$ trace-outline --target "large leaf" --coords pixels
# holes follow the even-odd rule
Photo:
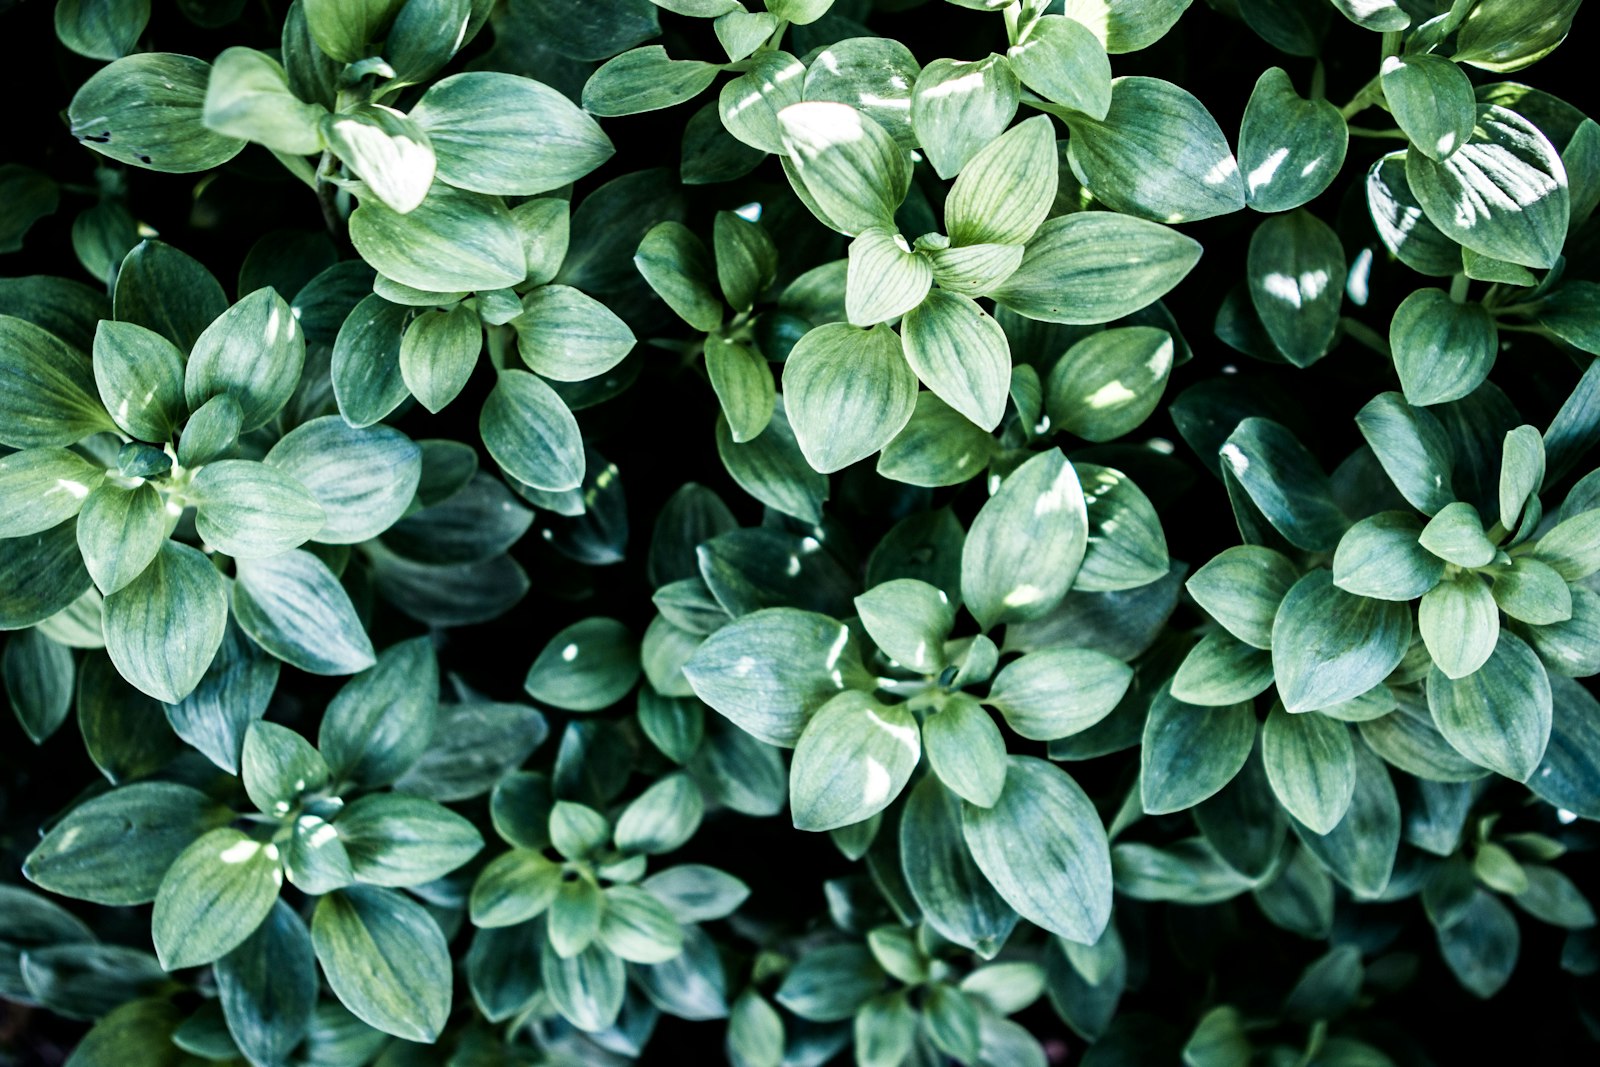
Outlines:
[[[1308,712],[1357,698],[1379,683],[1402,661],[1412,638],[1411,616],[1406,604],[1353,595],[1335,586],[1329,571],[1319,568],[1299,579],[1280,604],[1272,628],[1273,665],[1281,698],[1289,712]]]
[[[1237,163],[1220,128],[1202,103],[1191,94],[1168,81],[1146,77],[1122,77],[1113,81],[1110,107],[1103,121],[1073,116],[1067,157],[1075,175],[1094,195],[1115,210],[1167,223],[1203,219],[1243,209],[1247,197]]]
[[[597,169],[615,150],[597,123],[559,92],[532,79],[487,70],[453,75],[432,84],[409,115],[428,135],[436,157],[438,178],[460,189],[489,194],[531,195],[557,189]]]
[[[1068,324],[1097,324],[1125,316],[1161,298],[1182,280],[1197,263],[1202,249],[1198,242],[1168,227],[1112,212],[1078,212],[1046,221],[1028,244],[1020,267],[992,294],[999,303],[1031,319]]]
[[[93,150],[125,164],[170,173],[187,173],[207,170],[228,161],[244,147],[244,141],[214,133],[201,119],[211,65],[190,56],[156,52],[126,56],[99,70],[79,88],[67,110],[73,136]]]
[[[418,904],[392,890],[354,886],[320,898],[310,927],[315,951],[333,992],[346,1007],[368,1025],[411,1041],[432,1043],[447,1021],[451,999],[451,962],[445,940],[432,916]]]
[[[311,673],[329,675],[353,674],[374,664],[373,648],[348,596],[338,580],[320,559],[302,549],[266,559],[238,561],[231,608],[239,625],[249,636],[274,656]]]
[[[994,430],[1004,414],[1010,380],[1011,362],[1008,343],[1001,327],[970,298],[935,289],[905,315],[901,328],[906,358],[914,372],[931,391],[986,432]]]
[[[1292,714],[1275,705],[1262,728],[1262,759],[1273,792],[1289,813],[1317,834],[1326,834],[1338,824],[1350,806],[1356,783],[1356,764],[1349,726],[1315,712]]]
[[[90,362],[55,335],[29,321],[0,314],[0,443],[21,448],[72,444],[96,432],[115,429],[99,399]]]
[[[440,292],[502,289],[521,283],[527,275],[527,264],[518,229],[512,215],[498,198],[456,189],[436,182],[419,206],[403,215],[375,200],[364,200],[349,219],[350,240],[364,259],[385,276],[412,288]]]
[[[278,860],[278,846],[256,840],[235,828],[219,828],[204,835],[180,853],[164,877],[156,897],[152,920],[152,938],[163,967],[170,971],[212,962],[238,946],[260,926],[276,903],[283,876]]]
[[[1190,808],[1223,789],[1243,767],[1254,744],[1257,727],[1250,702],[1218,707],[1198,707],[1172,697],[1169,686],[1155,694],[1145,723],[1141,753],[1141,791],[1143,810],[1149,814],[1164,814]]]
[[[1495,104],[1480,105],[1470,139],[1444,161],[1435,161],[1417,149],[1406,153],[1406,178],[1430,221],[1449,238],[1482,255],[1539,269],[1551,267],[1560,254],[1568,226],[1569,201],[1566,170],[1556,150],[1534,124],[1514,112]]]
[[[1288,75],[1279,67],[1271,67],[1259,77],[1246,106],[1240,129],[1238,163],[1244,178],[1246,196],[1251,207],[1264,212],[1285,211],[1307,203],[1326,189],[1343,165],[1348,143],[1348,127],[1335,106],[1326,100],[1305,100],[1296,93]]]
[[[1508,631],[1501,631],[1492,653],[1478,670],[1454,680],[1437,667],[1429,674],[1427,688],[1429,709],[1439,730],[1455,749],[1472,761],[1518,781],[1528,781],[1542,759],[1552,731],[1553,711],[1551,684],[1541,660],[1528,645]]]
[[[1104,827],[1087,795],[1064,771],[1042,760],[1014,755],[1009,761],[1005,787],[994,806],[986,809],[963,803],[962,831],[974,860],[1001,897],[1026,919],[1070,941],[1091,945],[1099,939],[1110,919],[1112,899],[1110,854]]]

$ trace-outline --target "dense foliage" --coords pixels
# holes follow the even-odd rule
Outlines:
[[[1555,80],[1594,86],[1570,31],[1579,0],[868,0],[59,0],[0,4],[14,125],[0,181],[0,654],[9,715],[0,733],[0,1065],[305,1067],[726,1062],[742,1067],[822,1065],[1411,1067],[1486,1054],[1503,1035],[1543,1063],[1594,1062],[1600,1014],[1593,852],[1600,836],[1600,557],[1600,131]]]

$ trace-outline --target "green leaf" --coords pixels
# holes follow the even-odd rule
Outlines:
[[[992,807],[999,797],[1004,784],[1007,764],[1005,742],[990,716],[976,700],[964,694],[953,694],[941,709],[922,722],[922,739],[930,765],[942,783],[962,799],[981,807]]]
[[[291,89],[284,68],[272,57],[250,48],[230,47],[218,54],[206,87],[201,116],[205,128],[226,138],[260,143],[272,150],[294,156],[307,156],[321,151],[324,146],[318,122],[327,112],[320,104],[299,100]]]
[[[823,504],[829,497],[828,477],[812,469],[800,450],[786,412],[783,398],[778,396],[769,425],[753,440],[744,444],[736,444],[726,418],[719,419],[717,430],[718,453],[726,470],[740,487],[761,502],[783,513],[813,524],[821,522]]]
[[[1338,329],[1346,264],[1343,249],[1336,233],[1328,225],[1303,209],[1263,221],[1257,228],[1248,248],[1247,280],[1251,299],[1263,326],[1278,351],[1297,367],[1307,367],[1327,353]]]
[[[1171,572],[1166,540],[1153,505],[1140,489],[1122,471],[1083,462],[1076,465],[1084,491],[1089,523],[1089,545],[1073,586],[1078,593],[1116,592],[1139,588],[1164,579]]]
[[[597,300],[565,285],[548,285],[535,289],[522,299],[522,313],[511,322],[517,332],[518,348],[525,363],[538,374],[557,381],[582,381],[601,375],[615,367],[634,348],[635,338],[625,323]]]
[[[142,692],[171,704],[187,696],[198,684],[222,642],[227,616],[226,584],[209,559],[196,549],[168,541],[139,576],[105,599],[106,649],[121,675]]]
[[[1208,707],[1234,704],[1248,700],[1266,690],[1274,682],[1271,658],[1267,651],[1255,648],[1223,632],[1211,632],[1191,649],[1172,679],[1172,696],[1187,703]]]
[[[1513,560],[1510,567],[1493,575],[1492,595],[1497,606],[1510,617],[1539,627],[1573,618],[1573,595],[1569,586],[1554,569],[1536,559],[1524,556]]]
[[[618,818],[614,837],[617,849],[631,853],[659,854],[673,851],[688,843],[700,825],[704,810],[704,801],[700,789],[687,774],[677,773],[659,779],[626,807]]]
[[[1227,549],[1195,572],[1188,580],[1185,587],[1196,601],[1232,635],[1259,649],[1271,649],[1273,621],[1279,605],[1298,577],[1296,569],[1285,557],[1270,549],[1252,545],[1244,545]]]
[[[1453,579],[1442,581],[1423,596],[1418,611],[1418,630],[1435,665],[1450,679],[1459,680],[1476,671],[1488,660],[1496,645],[1500,630],[1497,606],[1487,583],[1478,575],[1462,574]]]
[[[1026,86],[1047,99],[1097,120],[1104,120],[1111,104],[1111,69],[1104,45],[1083,23],[1069,17],[1046,15],[1036,21],[1021,41],[1008,49],[1007,56],[1011,68]]]
[[[626,989],[626,968],[622,959],[601,945],[592,945],[570,958],[563,958],[553,951],[541,952],[541,973],[545,991],[561,1016],[579,1030],[595,1033],[607,1030],[614,1024],[622,1008]]]
[[[1358,900],[1378,897],[1389,884],[1400,840],[1401,813],[1394,787],[1382,762],[1364,745],[1353,745],[1356,774],[1356,788],[1344,817],[1328,834],[1318,835],[1291,818],[1291,826],[1303,846],[1315,856],[1324,869],[1353,891]]]
[[[1419,543],[1438,558],[1465,568],[1485,567],[1494,560],[1497,549],[1487,536],[1477,510],[1470,503],[1454,502],[1442,507],[1427,524],[1419,535]]]
[[[898,796],[922,755],[918,722],[903,705],[883,705],[866,692],[846,691],[825,702],[812,716],[797,741],[790,773],[790,791],[794,825],[801,830],[823,831],[857,823],[880,812]]]
[[[1478,387],[1493,366],[1499,343],[1495,320],[1480,303],[1455,303],[1442,289],[1426,288],[1411,292],[1395,311],[1389,331],[1389,341],[1406,400],[1413,405],[1429,405],[1461,399]]]
[[[479,353],[483,346],[482,327],[477,312],[465,304],[460,304],[446,312],[442,309],[420,315],[407,327],[399,350],[399,366],[406,387],[430,412],[437,413],[460,393],[477,363]]]
[[[1478,117],[1472,83],[1455,63],[1439,55],[1418,53],[1401,56],[1388,56],[1382,65],[1381,82],[1385,100],[1397,123],[1418,150],[1432,160],[1445,161],[1467,141]]]
[[[977,514],[962,550],[961,589],[963,601],[986,630],[999,623],[1037,618],[1054,609],[1071,586],[1087,549],[1088,522],[1082,489],[1076,471],[1057,448],[1030,458],[1005,479]]]
[[[138,1050],[152,1067],[182,1067],[194,1061],[173,1043],[172,1036],[180,1022],[181,1012],[166,1000],[149,998],[128,1001],[108,1013],[85,1036],[66,1061],[72,1067],[108,1067],[124,1060],[130,1050]]]
[[[1369,210],[1380,238],[1388,250],[1405,264],[1421,273],[1438,277],[1450,277],[1462,271],[1462,247],[1443,233],[1427,216],[1412,190],[1406,175],[1407,151],[1398,151],[1382,157],[1372,165],[1367,174],[1366,191]]]
[[[275,844],[256,841],[238,829],[220,827],[205,834],[180,853],[162,880],[152,914],[152,938],[163,968],[172,971],[211,962],[234,949],[261,925],[276,902],[283,877]]]
[[[1004,57],[994,54],[971,63],[939,58],[923,67],[916,80],[910,103],[910,119],[919,144],[940,179],[948,179],[956,175],[977,153],[1003,133],[1017,110],[1020,91],[1018,78]]]
[[[497,928],[524,923],[546,912],[562,884],[562,866],[547,859],[534,849],[518,848],[493,858],[480,872],[470,893],[471,923],[482,928]]]
[[[0,630],[13,630],[38,624],[67,609],[93,586],[82,560],[75,536],[76,519],[69,519],[39,534],[6,540],[6,551],[0,553]]]
[[[1335,586],[1329,571],[1319,568],[1299,579],[1280,603],[1272,631],[1273,664],[1281,699],[1289,712],[1315,711],[1359,696],[1383,680],[1402,660],[1411,641],[1411,617],[1407,605],[1350,594]]]
[[[725,338],[708,338],[705,349],[706,371],[719,401],[733,444],[742,444],[760,437],[772,419],[775,403],[775,385],[772,372],[766,360],[750,346],[730,341]]]
[[[1539,538],[1534,548],[1535,556],[1554,570],[1566,581],[1576,581],[1586,578],[1600,568],[1600,508],[1580,512],[1564,519]]]
[[[527,277],[527,261],[516,221],[499,198],[454,189],[442,183],[435,183],[419,206],[404,215],[375,200],[364,200],[349,219],[349,237],[362,258],[385,276],[414,288],[437,292],[491,290],[516,286]]]
[[[237,561],[231,604],[234,616],[242,630],[272,655],[310,673],[326,675],[352,674],[371,666],[375,661],[372,645],[342,585],[322,561],[307,551],[295,550],[272,558]]]
[[[430,85],[409,116],[427,134],[436,156],[438,179],[461,189],[481,193],[527,196],[555,190],[594,171],[614,154],[612,143],[596,122],[555,89],[529,78],[489,71],[476,71],[449,76]],[[537,117],[531,124],[523,119]]]
[[[1009,346],[1001,326],[969,298],[941,291],[929,292],[921,304],[906,314],[902,327],[906,359],[919,378],[939,397],[983,430],[992,431],[1003,417],[1008,391],[1011,367]]]
[[[434,1042],[446,1021],[450,1010],[451,964],[446,942],[433,918],[419,905],[393,890],[352,886],[320,898],[312,918],[311,932],[316,954],[334,994],[358,1018],[377,1029],[411,1041]]]
[[[565,628],[547,642],[528,671],[523,688],[536,700],[570,711],[584,712],[601,710],[618,702],[632,689],[640,674],[638,642],[626,626],[614,619],[594,616]]]
[[[373,53],[367,46],[372,41],[381,39],[399,6],[394,0],[303,0],[303,10],[310,33],[319,47],[331,57],[345,63],[353,63]]]
[[[816,21],[829,11],[835,0],[772,0],[767,9],[780,19],[795,25],[807,25]]]
[[[198,790],[174,783],[146,782],[123,787],[81,803],[54,825],[23,863],[22,871],[29,880],[51,892],[104,904],[125,905],[145,903],[155,899],[163,874],[182,851],[200,835],[233,819],[233,813],[209,800]]]
[[[827,225],[851,236],[873,227],[894,230],[894,213],[905,196],[911,174],[905,155],[882,126],[863,113],[847,105],[822,101],[812,101],[788,106],[778,115],[782,149],[799,180],[822,214],[818,217]]]
[[[718,211],[714,221],[714,254],[719,285],[728,303],[737,311],[745,311],[752,307],[755,301],[775,280],[778,262],[778,252],[771,238],[761,225],[746,220],[731,211]]]
[[[1516,903],[1525,911],[1544,922],[1568,929],[1587,929],[1595,925],[1596,919],[1593,907],[1573,882],[1562,873],[1551,867],[1530,864],[1524,867],[1526,886],[1515,898]]]
[[[934,279],[944,291],[972,297],[987,295],[1013,274],[1023,260],[1024,248],[1021,244],[991,244],[943,248],[924,248],[925,253],[932,266]]]
[[[720,68],[714,64],[693,60],[671,60],[663,46],[655,45],[633,49],[613,58],[596,70],[583,87],[582,104],[586,111],[599,117],[618,117],[665,109],[693,98],[712,84]]]
[[[1297,547],[1312,551],[1332,551],[1349,523],[1334,499],[1332,484],[1312,456],[1288,429],[1266,418],[1252,417],[1242,420],[1219,451],[1226,468],[1274,528]]]
[[[1333,562],[1333,581],[1341,590],[1363,597],[1392,601],[1411,602],[1435,587],[1443,576],[1445,563],[1422,546],[1418,540],[1424,526],[1412,513],[1388,510],[1366,518],[1352,526],[1340,540]]]
[[[1224,135],[1204,105],[1191,94],[1168,81],[1146,77],[1124,77],[1113,80],[1111,105],[1103,120],[1075,116],[1069,120],[1068,162],[1080,182],[1111,209],[1166,223],[1200,220],[1242,209],[1246,201],[1245,186]]]
[[[1112,212],[1078,212],[1046,221],[1028,244],[1020,267],[992,293],[997,302],[1031,319],[1070,324],[1098,324],[1125,316],[1161,298],[1182,280],[1199,261],[1200,244],[1170,228]]]
[[[784,153],[785,149],[778,114],[788,106],[801,102],[806,69],[795,57],[784,51],[758,53],[748,61],[749,71],[725,84],[720,91],[718,105],[723,124],[729,133],[743,143],[764,153]]]
[[[330,702],[321,724],[317,743],[337,778],[369,787],[384,785],[395,780],[421,758],[433,734],[437,711],[438,669],[429,639],[419,638],[393,645],[378,656],[374,666],[351,679]]]
[[[682,223],[670,220],[658,224],[646,232],[633,257],[633,263],[652,288],[676,314],[696,330],[705,333],[716,331],[723,321],[723,304],[712,283],[712,264],[702,241]],[[530,343],[529,349],[536,353],[543,346]],[[630,332],[626,337],[631,348],[632,336]]]
[[[620,885],[608,888],[604,893],[605,905],[598,936],[599,943],[622,959],[635,963],[648,964],[662,963],[679,955],[683,947],[683,929],[671,912],[648,891],[634,886]]]
[[[1051,369],[1046,386],[1046,402],[1052,424],[1089,441],[1105,442],[1130,432],[1145,421],[1158,405],[1174,362],[1173,338],[1165,330],[1148,326],[1129,326],[1092,333],[1073,344]]]
[[[256,721],[250,725],[245,735],[240,762],[241,773],[247,794],[260,812],[280,818],[289,815],[305,794],[318,792],[329,785],[328,765],[310,742],[294,731],[265,721]]]
[[[733,621],[705,639],[684,666],[684,673],[697,696],[746,732],[772,745],[795,746],[812,714],[862,672],[859,658],[850,642],[849,630],[838,622],[817,613],[782,607],[757,611]]]
[[[945,217],[951,240],[958,246],[985,244],[1016,245],[1025,243],[1036,233],[1057,193],[1058,175],[1054,129],[1047,117],[1038,116],[1025,120],[987,144],[967,161],[945,201]]]
[[[1163,686],[1152,702],[1144,728],[1141,755],[1141,798],[1145,814],[1165,814],[1190,808],[1218,792],[1236,776],[1248,758],[1255,739],[1256,721],[1250,702],[1221,707],[1198,707],[1172,697],[1169,686]]]
[[[191,498],[196,506],[196,530],[208,545],[237,558],[253,559],[276,555],[294,548],[316,534],[325,525],[325,513],[303,484],[267,464],[246,460],[228,460],[204,465],[191,484]]]
[[[1510,632],[1501,631],[1489,657],[1476,672],[1454,680],[1437,667],[1428,675],[1427,694],[1433,720],[1450,745],[1473,762],[1521,782],[1527,782],[1542,759],[1552,731],[1552,690],[1544,667],[1534,650]]]
[[[585,464],[583,446],[576,420],[558,395],[535,374],[517,370],[503,370],[483,408],[479,423],[485,446],[498,463],[514,478],[536,488],[553,493],[576,489],[582,483]]]
[[[177,449],[177,458],[180,465],[193,468],[231,451],[237,443],[242,423],[242,410],[238,402],[230,396],[224,394],[213,397],[188,419]]]
[[[1384,470],[1404,498],[1425,515],[1434,515],[1452,503],[1455,497],[1452,481],[1453,451],[1449,437],[1442,424],[1427,410],[1410,406],[1397,394],[1385,391],[1368,402],[1356,415],[1357,425]]]
[[[1343,166],[1348,144],[1348,132],[1345,120],[1333,104],[1324,99],[1305,100],[1296,93],[1289,77],[1280,67],[1271,67],[1258,78],[1245,109],[1239,135],[1238,165],[1244,176],[1245,193],[1250,206],[1261,212],[1279,212],[1299,207],[1323,193]]]
[[[58,39],[71,50],[86,57],[108,61],[117,59],[131,52],[144,31],[150,16],[150,0],[61,0],[55,6],[54,27]]]
[[[1025,919],[1071,941],[1093,945],[1109,923],[1112,899],[1110,855],[1104,828],[1089,798],[1067,774],[1043,760],[1013,755],[1009,760],[1005,789],[992,809],[962,805],[962,829],[973,858],[996,891]]]
[[[261,717],[273,695],[280,671],[278,662],[253,645],[234,624],[226,628],[223,644],[197,688],[179,704],[165,706],[167,720],[179,737],[205,754],[211,761],[231,773],[237,773],[244,735],[250,724]]]
[[[172,440],[187,414],[183,387],[185,354],[163,336],[136,323],[101,320],[96,329],[93,351],[93,369],[99,396],[118,427],[140,440],[163,442]]]
[[[72,135],[91,149],[125,164],[168,173],[189,173],[207,170],[227,162],[244,147],[244,141],[214,133],[201,121],[211,65],[189,56],[156,52],[126,56],[97,71],[76,92],[67,110]]]
[[[920,391],[911,420],[881,451],[876,470],[883,477],[908,484],[926,486],[956,485],[966,481],[986,466],[997,447],[996,440],[932,392]]]
[[[356,878],[365,884],[392,887],[415,886],[442,878],[467,862],[483,848],[483,839],[472,823],[432,800],[395,793],[365,795],[345,807],[334,821],[334,826],[348,853]]]
[[[322,116],[319,128],[328,147],[380,202],[396,213],[405,214],[415,210],[428,194],[434,178],[436,161],[429,137],[419,125],[399,111],[382,105],[365,104]]]
[[[1551,267],[1560,253],[1568,226],[1569,204],[1566,171],[1556,150],[1535,126],[1517,113],[1496,105],[1479,105],[1470,139],[1445,161],[1436,162],[1417,150],[1406,153],[1406,177],[1429,220],[1449,238],[1484,255],[1538,269]]]
[[[917,579],[898,579],[880,584],[853,599],[862,624],[876,645],[888,656],[909,669],[927,674],[937,673],[944,665],[943,645],[954,623],[955,609],[943,591]]]
[[[31,741],[39,745],[60,727],[72,707],[74,664],[70,648],[50,638],[42,630],[32,629],[14,635],[7,641],[0,663],[4,678],[4,688],[19,723]]]
[[[239,403],[242,410],[242,432],[264,425],[286,405],[298,384],[305,357],[305,340],[287,303],[271,288],[261,288],[234,305],[209,325],[196,341],[185,369],[185,396],[192,411],[216,395],[227,394]]]
[[[1262,727],[1262,758],[1273,793],[1292,816],[1316,834],[1328,834],[1344,817],[1354,796],[1357,775],[1354,750],[1347,725],[1318,713],[1290,714],[1280,705],[1275,705]]]
[[[1524,507],[1536,494],[1546,476],[1546,459],[1542,436],[1533,426],[1524,425],[1507,432],[1504,441],[1499,483],[1500,524],[1509,530],[1515,530]]]
[[[916,379],[903,356],[900,338],[886,325],[864,331],[843,323],[829,323],[809,331],[796,345],[786,362],[784,378],[786,407],[799,447],[812,468],[822,473],[831,473],[879,451],[909,421],[915,405]]]
[[[1522,69],[1553,51],[1565,38],[1578,5],[1574,0],[1544,0],[1532,5],[1517,3],[1512,0],[1484,0],[1474,6],[1461,22],[1454,59],[1482,69],[1502,73]]]
[[[99,401],[90,362],[53,334],[25,320],[0,314],[0,438],[0,443],[23,449],[56,445],[70,445],[97,432],[113,429],[113,423]]]
[[[354,544],[371,539],[391,527],[411,505],[422,474],[422,450],[402,433],[384,425],[355,428],[340,417],[329,415],[303,423],[283,436],[266,454],[265,464],[302,485],[325,513],[325,522],[311,537],[324,544]]]
[[[901,235],[876,227],[862,231],[849,246],[849,263],[845,296],[848,322],[853,325],[867,327],[886,322],[912,311],[928,297],[933,278],[932,269],[926,257],[914,252]],[[720,323],[720,302],[717,316]]]
[[[1105,718],[1126,694],[1134,673],[1125,663],[1103,652],[1084,648],[1050,648],[1024,655],[1003,668],[995,678],[985,702],[997,708],[1014,731],[1028,739],[1046,741],[1078,734]]]
[[[64,448],[48,447],[31,449],[0,457],[0,538],[18,538],[42,532],[76,516],[105,479],[107,470]]]
[[[229,1032],[241,1051],[253,1062],[270,1063],[283,1062],[309,1031],[317,998],[317,981],[312,943],[304,923],[288,905],[278,902],[252,936],[215,964],[214,971],[220,1001]]]
[[[1437,930],[1441,954],[1462,985],[1478,997],[1487,998],[1498,992],[1509,979],[1515,966],[1520,944],[1520,936],[1515,919],[1508,908],[1486,890],[1474,888],[1467,904],[1450,924]]]
[[[912,790],[903,811],[900,826],[901,860],[908,888],[931,927],[957,943],[990,954],[998,950],[1016,924],[1018,916],[996,892],[978,868],[964,838],[962,828],[962,804],[958,795],[941,784],[938,775],[926,775]]]

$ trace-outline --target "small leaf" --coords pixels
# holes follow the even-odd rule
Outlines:
[[[901,328],[906,360],[927,388],[983,430],[994,431],[1004,414],[1011,371],[1010,349],[1002,327],[970,298],[941,291],[929,292],[919,305],[907,312]]]
[[[1453,681],[1438,667],[1428,676],[1427,695],[1434,722],[1452,746],[1472,761],[1518,781],[1528,781],[1544,755],[1552,730],[1552,691],[1545,668],[1533,650],[1513,634],[1502,630],[1488,660],[1475,672]]]
[[[962,551],[961,584],[962,599],[986,629],[1003,622],[1038,618],[1055,608],[1070,587],[1087,549],[1088,523],[1082,489],[1075,470],[1057,448],[1029,459],[1005,480],[977,514]]]
[[[316,954],[334,994],[352,1013],[372,1027],[408,1040],[432,1043],[447,1021],[451,996],[451,963],[446,943],[435,921],[421,906],[391,889],[352,887],[322,896],[312,917],[311,932]]]
[[[222,642],[228,612],[225,581],[208,558],[194,548],[167,541],[141,575],[105,599],[106,649],[121,675],[142,692],[164,702],[175,703],[189,694],[198,684]]]
[[[1342,168],[1348,145],[1347,125],[1335,106],[1326,100],[1304,100],[1295,91],[1289,77],[1281,68],[1271,67],[1259,77],[1247,103],[1240,128],[1238,161],[1250,207],[1262,212],[1286,211],[1303,205],[1322,193]]]
[[[163,967],[170,971],[212,962],[238,946],[263,923],[277,900],[282,878],[276,845],[254,840],[238,829],[218,828],[199,838],[178,856],[162,880],[152,917],[152,938]]]

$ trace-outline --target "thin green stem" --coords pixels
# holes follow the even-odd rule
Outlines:
[[[1346,317],[1341,319],[1341,324],[1348,337],[1388,359],[1393,356],[1387,340],[1370,327],[1353,318]]]
[[[1396,139],[1404,141],[1409,140],[1408,135],[1402,130],[1397,128],[1383,129],[1375,129],[1363,127],[1348,126],[1349,136],[1379,139]]]
[[[1376,101],[1382,92],[1380,77],[1374,77],[1356,93],[1348,103],[1340,109],[1340,115],[1347,120],[1357,114]]]

